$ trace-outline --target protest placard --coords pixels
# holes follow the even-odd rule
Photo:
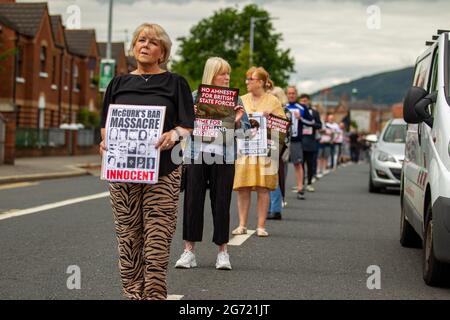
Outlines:
[[[250,133],[247,133],[243,139],[237,139],[237,147],[239,155],[264,156],[268,156],[267,131],[267,120],[262,113],[252,113],[248,115],[251,126],[250,130],[249,128]]]
[[[239,93],[239,89],[206,85],[200,85],[197,92],[198,92],[196,102],[197,109],[193,135],[195,136],[202,137],[204,141],[212,141],[227,130],[228,129],[235,129],[235,113],[234,109],[237,105]],[[221,138],[225,141],[223,134]]]
[[[116,182],[127,182],[155,184],[158,180],[160,151],[155,148],[155,145],[161,136],[164,124],[165,110],[165,106],[141,106],[110,104],[106,124],[106,138],[105,140],[107,151],[103,154],[101,179]]]
[[[267,126],[268,142],[269,150],[277,149],[281,151],[285,143],[285,140],[289,129],[290,123],[289,119],[279,117],[272,114],[269,114],[267,118]]]

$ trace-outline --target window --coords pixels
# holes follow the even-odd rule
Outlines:
[[[97,82],[95,76],[95,71],[97,62],[96,59],[91,57],[88,62],[89,78],[91,86],[97,85]]]
[[[450,96],[450,83],[449,79],[450,75],[450,42],[449,40],[447,46],[445,49],[446,52],[445,53],[446,62],[443,64],[446,65],[445,76],[445,81],[444,79],[445,84],[446,94],[449,98]],[[447,102],[449,102],[448,104],[450,105],[450,101]]]
[[[78,76],[79,78],[79,70],[77,65],[75,63],[73,66],[73,90],[79,89]]]
[[[44,73],[46,72],[47,54],[47,50],[46,46],[41,46],[40,57],[40,70],[43,74]]]
[[[433,60],[431,74],[430,91],[428,92],[433,92],[437,90],[438,84],[438,67],[439,61],[438,63],[439,57],[438,51],[437,48],[433,56]],[[430,114],[434,116],[435,108],[435,103],[431,103],[429,107]]]
[[[64,68],[64,86],[66,91],[69,85],[70,74],[70,70],[67,66],[67,62],[66,60],[63,64]]]
[[[23,71],[24,51],[22,46],[19,46],[17,49],[17,68],[16,73],[19,78],[23,77]]]
[[[383,141],[390,143],[405,143],[407,126],[406,124],[394,124],[396,125],[391,125],[387,128],[385,133],[383,137]]]
[[[428,90],[429,79],[431,67],[432,55],[430,52],[428,55],[423,58],[417,63],[414,76],[414,83],[413,81],[414,86],[422,87],[426,90]]]

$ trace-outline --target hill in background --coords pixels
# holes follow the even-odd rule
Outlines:
[[[385,104],[391,104],[403,101],[406,92],[412,83],[414,67],[410,67],[402,69],[388,72],[384,72],[376,75],[368,76],[329,88],[330,90],[328,97],[340,97],[344,95],[351,98],[353,87],[358,90],[356,97],[359,100],[365,100],[371,98],[374,103]],[[313,94],[315,97],[319,95],[320,91]]]

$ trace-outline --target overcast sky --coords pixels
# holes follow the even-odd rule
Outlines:
[[[384,71],[394,70],[413,65],[416,57],[424,48],[424,44],[438,28],[443,29],[450,29],[450,0],[387,0],[383,1],[357,0],[260,0],[260,1],[239,1],[239,9],[249,3],[257,3],[277,19],[272,21],[276,31],[282,34],[284,39],[281,46],[290,49],[295,61],[295,70],[290,79],[292,84],[296,84],[302,92],[311,92],[329,86]],[[216,9],[237,5],[238,1],[227,0],[114,0],[113,33],[113,41],[124,41],[128,35],[128,40],[135,28],[142,22],[156,22],[164,27],[174,42],[173,56],[179,45],[175,38],[181,36],[187,36],[191,27],[201,19],[211,16]],[[71,15],[67,12],[71,5],[79,6],[81,14],[81,28],[96,28],[98,41],[107,41],[107,26],[108,0],[49,0],[50,14],[62,14],[64,24],[68,23]],[[44,0],[19,0],[16,2],[41,2]]]

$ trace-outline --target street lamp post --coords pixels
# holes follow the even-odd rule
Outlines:
[[[108,37],[106,51],[106,59],[111,59],[112,57],[112,25],[113,5],[113,0],[109,0],[109,7],[108,26]]]
[[[265,20],[270,20],[277,19],[279,18],[271,17],[250,17],[250,47],[249,58],[249,62],[250,68],[253,64],[253,60],[254,44],[254,29],[255,23],[256,21]]]

